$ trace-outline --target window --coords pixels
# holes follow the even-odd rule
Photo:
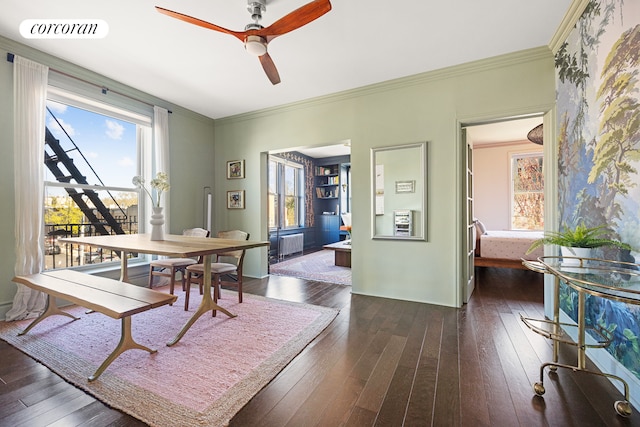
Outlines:
[[[278,163],[270,157],[268,169],[268,224],[269,228],[276,228],[280,222],[278,203]]]
[[[117,234],[132,234],[138,232],[139,203],[137,190],[133,188],[132,177],[141,174],[145,140],[151,133],[151,117],[118,108],[51,87],[47,102],[45,138],[44,171],[45,269],[63,268],[118,260],[118,254],[103,252],[96,248],[70,247],[58,243],[57,239],[62,236]]]
[[[511,229],[542,230],[544,225],[543,219],[544,215],[544,192],[543,159],[542,153],[528,153],[526,154],[518,154],[512,155],[511,162],[512,183],[511,212]]]
[[[303,165],[273,156],[269,158],[268,177],[269,228],[287,228],[302,227],[304,223],[304,172]]]

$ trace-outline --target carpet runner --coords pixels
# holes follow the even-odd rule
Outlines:
[[[351,285],[351,268],[338,266],[334,265],[334,251],[330,250],[321,250],[310,254],[293,258],[274,264],[270,265],[270,274],[334,283],[346,285]]]

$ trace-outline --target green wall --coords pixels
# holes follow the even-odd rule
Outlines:
[[[171,110],[169,127],[171,139],[170,202],[171,233],[179,233],[183,228],[203,225],[203,186],[214,188],[214,230],[240,228],[250,232],[252,239],[266,240],[268,235],[266,223],[266,151],[351,141],[353,204],[353,292],[370,295],[456,306],[461,305],[462,214],[463,152],[459,134],[459,124],[550,110],[555,100],[553,56],[549,48],[539,48],[383,83],[321,98],[215,121],[154,98],[94,73],[0,37],[0,56],[12,52]],[[372,205],[370,159],[370,148],[411,143],[428,140],[427,241],[372,240],[370,236]],[[0,159],[0,171],[2,175],[0,239],[0,311],[6,311],[13,297],[14,233],[12,138],[12,64],[0,60],[0,144],[4,154]],[[266,276],[268,270],[266,249],[247,252],[245,274],[256,277]],[[226,210],[226,192],[230,190],[246,190],[246,209]],[[226,161],[245,159],[246,179],[226,180]]]
[[[171,164],[169,174],[172,187],[169,194],[170,208],[170,232],[180,234],[183,229],[203,225],[203,187],[208,186],[213,188],[213,151],[214,124],[213,120],[138,91],[114,81],[0,36],[0,149],[2,153],[0,157],[0,219],[0,301],[0,319],[10,307],[17,287],[12,281],[15,260],[14,209],[13,119],[13,64],[5,60],[8,52],[23,56],[53,68],[104,86],[148,103],[161,106],[172,111],[169,118]],[[100,88],[94,89],[99,94]]]
[[[350,139],[353,200],[352,264],[354,293],[455,306],[463,304],[460,296],[462,240],[462,218],[463,150],[459,135],[460,124],[529,113],[548,112],[555,101],[553,53],[545,47],[467,64],[264,111],[217,120],[215,127],[215,191],[218,196],[229,190],[246,190],[246,207],[244,211],[228,210],[222,202],[216,205],[215,229],[240,228],[250,231],[252,238],[267,239],[265,188],[265,152],[307,146],[327,145]],[[427,242],[372,240],[370,235],[372,201],[370,159],[370,148],[411,143],[428,140]],[[254,251],[247,254],[245,272],[252,275],[264,275],[267,271],[266,255]],[[225,180],[226,160],[246,160],[246,178],[242,180]]]
[[[13,158],[13,99],[11,95],[13,91],[12,69],[13,65],[5,61],[6,53],[0,44],[0,95],[0,145],[2,152],[0,159],[0,214],[0,261],[0,319],[4,320],[4,315],[8,310],[17,286],[10,281],[13,276],[15,260],[14,241],[15,243],[14,225],[15,221],[13,175],[14,175]]]

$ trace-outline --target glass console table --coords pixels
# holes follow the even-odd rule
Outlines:
[[[620,381],[624,387],[624,400],[614,402],[614,408],[620,416],[631,416],[631,407],[629,400],[629,387],[626,381],[616,375],[588,370],[586,366],[586,348],[605,348],[611,343],[612,337],[611,333],[603,328],[586,326],[585,311],[585,302],[586,294],[630,304],[640,305],[640,265],[626,262],[573,257],[544,256],[535,261],[523,261],[523,265],[535,272],[554,275],[554,312],[552,321],[528,318],[521,315],[521,319],[531,330],[553,341],[553,361],[540,365],[540,381],[533,385],[534,392],[541,397],[545,393],[544,382],[544,370],[547,366],[552,371],[563,368],[599,375]],[[577,325],[560,322],[559,309],[559,290],[561,281],[576,291],[578,296],[578,304]],[[577,346],[577,361],[575,366],[558,363],[558,350],[560,343]],[[572,329],[578,341],[572,340],[569,335]],[[588,329],[591,334],[585,334]]]

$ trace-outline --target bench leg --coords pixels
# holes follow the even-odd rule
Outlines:
[[[55,301],[51,296],[47,294],[46,304],[45,311],[31,323],[21,332],[17,335],[23,335],[25,334],[44,319],[52,315],[63,315],[72,318],[74,321],[80,319],[70,314],[59,309]]]
[[[147,351],[152,354],[157,352],[157,350],[151,349],[138,343],[133,339],[131,331],[131,317],[128,316],[121,319],[122,321],[122,328],[120,341],[114,350],[104,361],[93,375],[87,378],[89,381],[93,381],[99,377],[104,371],[119,355],[128,350],[133,349],[138,349]]]

